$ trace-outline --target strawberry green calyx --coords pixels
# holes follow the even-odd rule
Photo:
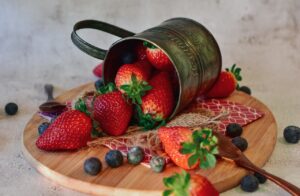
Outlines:
[[[102,94],[104,94],[115,91],[116,89],[116,88],[115,84],[111,83],[108,83],[108,84],[97,89],[97,93]]]
[[[235,65],[234,63],[230,69],[226,68],[227,73],[228,72],[231,72],[234,76],[237,82],[236,90],[237,88],[238,90],[239,86],[238,82],[242,81],[242,76],[240,75],[241,69],[242,68],[236,67],[236,63]]]
[[[75,109],[84,113],[89,116],[91,115],[91,114],[88,110],[87,106],[84,100],[82,99],[84,98],[80,98],[76,101],[75,105]]]
[[[133,104],[137,104],[141,105],[142,103],[142,96],[144,96],[147,90],[148,91],[152,89],[152,87],[145,81],[138,81],[136,76],[137,75],[133,74],[131,76],[131,84],[126,84],[119,87],[123,90],[127,96],[132,102]]]
[[[188,190],[190,186],[190,174],[183,170],[181,174],[177,173],[169,177],[163,179],[163,182],[164,184],[167,188],[168,189],[163,192],[163,196],[168,196],[172,194],[176,196],[189,196],[189,190]]]
[[[144,114],[142,111],[141,107],[138,105],[136,105],[136,109],[138,114],[138,125],[142,127],[146,130],[156,129],[160,127],[165,125],[166,123],[167,122],[163,119],[159,118],[153,118],[151,114]]]
[[[143,44],[145,47],[153,49],[154,49],[158,48],[152,44],[148,42],[144,41]]]
[[[207,128],[205,128],[201,130],[202,131],[198,130],[194,131],[192,135],[193,142],[183,142],[181,145],[182,147],[180,151],[181,154],[189,154],[191,155],[188,160],[189,167],[195,164],[200,160],[200,168],[205,169],[211,168],[215,167],[216,163],[216,159],[215,154],[219,153],[218,152],[218,146],[217,148],[218,141],[217,137],[213,135],[212,130]]]

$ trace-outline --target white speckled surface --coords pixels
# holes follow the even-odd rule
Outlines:
[[[286,144],[282,136],[282,131],[285,126],[292,124],[300,126],[300,93],[299,89],[300,61],[300,1],[296,0],[263,0],[259,1],[247,0],[243,1],[235,0],[230,1],[214,0],[184,2],[179,0],[167,1],[155,0],[149,1],[127,0],[92,0],[88,1],[80,0],[50,1],[28,0],[0,0],[0,107],[4,108],[6,103],[12,101],[18,103],[20,110],[17,116],[10,117],[6,116],[1,108],[0,113],[0,195],[83,195],[65,188],[46,179],[28,164],[21,151],[21,135],[25,125],[37,108],[46,98],[43,92],[43,83],[53,83],[56,88],[56,95],[66,90],[95,79],[91,71],[98,61],[84,54],[73,45],[70,39],[70,33],[75,22],[84,19],[97,19],[118,25],[134,32],[138,32],[155,25],[168,18],[180,16],[192,18],[202,23],[211,31],[218,41],[222,52],[224,68],[234,63],[243,67],[244,80],[242,83],[252,87],[253,95],[265,103],[273,112],[278,123],[278,138],[275,150],[270,160],[264,168],[269,171],[295,184],[300,187],[300,155],[299,144],[291,145]],[[117,38],[94,32],[85,33],[86,38],[100,46],[108,47]],[[288,195],[271,182],[268,182],[252,195]],[[238,187],[221,195],[245,195]]]

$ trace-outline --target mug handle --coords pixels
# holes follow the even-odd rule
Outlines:
[[[99,59],[104,60],[105,56],[106,56],[107,50],[102,49],[95,46],[87,42],[80,37],[76,32],[77,30],[89,28],[90,29],[95,29],[112,34],[121,38],[132,36],[136,34],[118,27],[101,21],[91,20],[84,20],[78,22],[74,25],[72,34],[71,35],[72,42],[81,50],[87,54],[94,57]]]

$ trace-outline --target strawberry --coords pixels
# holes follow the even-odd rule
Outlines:
[[[154,122],[159,122],[167,119],[171,114],[173,110],[175,104],[174,95],[170,78],[167,72],[160,72],[154,76],[150,79],[149,85],[153,88],[146,93],[146,94],[142,99],[141,110],[139,115],[140,125],[145,127],[147,129],[151,129],[156,123]]]
[[[121,135],[125,133],[128,127],[132,114],[132,105],[126,102],[126,101],[123,97],[121,92],[117,91],[113,91],[108,93],[97,96],[94,102],[94,109],[93,116],[96,121],[99,122],[100,126],[104,132],[108,134],[113,136],[117,136]]]
[[[203,129],[200,131],[192,131],[191,129],[184,127],[177,126],[173,127],[163,127],[159,128],[158,133],[159,138],[164,146],[165,151],[176,165],[184,169],[193,169],[198,166],[203,169],[214,167],[216,163],[216,159],[214,155],[218,153],[217,146],[217,138],[212,133],[212,129]]]
[[[135,51],[137,55],[138,60],[141,60],[142,61],[146,59],[147,58],[146,53],[146,47],[142,44],[144,43],[140,42],[136,45]]]
[[[36,142],[37,147],[43,150],[51,151],[64,150],[75,150],[86,146],[88,141],[91,139],[92,122],[90,118],[85,114],[77,110],[70,110],[63,113],[55,119],[55,120],[45,131],[38,139]]]
[[[212,88],[206,95],[206,97],[211,98],[223,98],[227,97],[232,93],[233,93],[236,88],[238,88],[238,81],[242,81],[242,77],[240,75],[241,68],[236,68],[236,65],[234,64],[229,71],[229,69],[226,69],[226,71],[222,71],[218,79]]]
[[[156,69],[164,71],[171,71],[173,67],[172,63],[168,57],[162,50],[151,44],[147,42],[144,42],[144,45],[147,47],[146,52],[147,58],[148,60]]]
[[[121,92],[126,94],[132,101],[133,103],[137,103],[141,104],[141,98],[145,93],[145,91],[150,90],[150,88],[147,82],[150,76],[151,72],[151,66],[146,62],[138,62],[134,64],[125,64],[120,67],[117,73],[115,78],[115,82],[117,87]]]
[[[184,169],[193,169],[197,167],[199,163],[198,162],[191,166],[188,165],[188,160],[190,156],[190,155],[181,154],[180,151],[182,142],[191,142],[192,140],[192,132],[189,128],[177,126],[175,127],[162,127],[158,129],[158,134],[159,138],[163,145],[165,151],[176,165]]]
[[[101,78],[102,76],[103,63],[101,63],[97,65],[93,70],[94,75]]]
[[[176,173],[168,178],[164,178],[163,181],[165,185],[168,189],[164,191],[163,195],[166,196],[170,195],[181,196],[218,196],[219,194],[217,190],[214,187],[205,177],[195,174],[190,174],[183,170],[181,174]]]

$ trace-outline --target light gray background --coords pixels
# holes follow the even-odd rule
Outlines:
[[[127,0],[93,0],[87,1],[81,0],[50,0],[46,1],[34,0],[0,0],[0,105],[2,109],[7,102],[13,101],[19,104],[20,108],[18,115],[11,117],[7,117],[1,108],[0,117],[0,195],[82,195],[82,194],[66,189],[42,176],[26,162],[21,151],[21,135],[25,125],[37,108],[46,98],[43,92],[43,83],[53,83],[56,88],[56,95],[66,90],[97,79],[92,75],[92,69],[99,61],[79,51],[71,42],[70,35],[74,22],[85,19],[96,19],[108,22],[125,28],[134,32],[139,32],[145,29],[156,25],[166,19],[179,16],[191,18],[205,25],[213,34],[219,43],[223,57],[223,66],[227,67],[235,63],[243,68],[244,84],[249,85],[253,91],[253,95],[265,103],[273,112],[278,123],[278,137],[275,150],[270,160],[264,168],[269,171],[295,184],[300,187],[300,157],[299,144],[293,145],[286,144],[282,137],[282,131],[285,126],[292,124],[300,126],[300,93],[299,89],[300,63],[300,1],[294,0],[259,1],[247,0],[243,1],[237,0],[225,1],[217,0],[167,1],[155,0],[149,1]],[[84,33],[84,37],[99,46],[107,47],[118,38],[92,31]],[[288,195],[271,182],[268,182],[252,195]],[[245,194],[237,187],[222,195],[240,195]]]

